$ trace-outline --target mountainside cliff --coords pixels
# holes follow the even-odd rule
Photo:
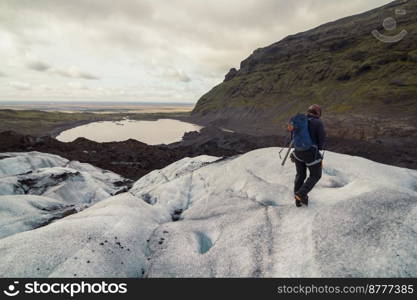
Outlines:
[[[417,0],[395,1],[389,4],[362,14],[345,18],[323,25],[311,30],[286,37],[282,40],[267,47],[255,50],[248,58],[242,61],[239,70],[233,69],[226,75],[223,82],[201,97],[192,113],[193,119],[197,122],[225,127],[235,130],[259,135],[284,133],[282,127],[290,116],[298,112],[304,112],[310,104],[317,103],[323,106],[323,118],[326,123],[329,135],[333,136],[391,144],[403,144],[417,140],[417,122],[415,118],[417,114]],[[398,42],[388,43],[380,41],[371,33],[374,29],[387,36],[402,36],[407,31],[406,35]]]

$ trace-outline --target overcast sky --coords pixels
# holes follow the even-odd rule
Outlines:
[[[231,67],[239,68],[239,64],[257,48],[264,47],[281,39],[287,35],[310,29],[323,23],[371,9],[386,4],[390,0],[351,0],[347,1],[325,0],[127,0],[0,0],[0,100],[37,100],[96,101],[100,100],[174,102],[196,102],[199,97],[221,81]]]

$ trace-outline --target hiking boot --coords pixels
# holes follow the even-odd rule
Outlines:
[[[306,196],[301,199],[301,203],[305,205],[306,206],[308,206],[309,198],[310,197]]]
[[[295,195],[295,199],[296,205],[297,207],[301,207],[302,205],[303,204],[307,206],[308,206],[308,196],[303,196],[297,193]]]
[[[302,206],[301,199],[296,193],[295,196],[295,203],[296,207],[300,207]]]

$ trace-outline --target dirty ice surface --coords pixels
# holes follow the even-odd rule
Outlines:
[[[86,276],[101,277],[417,277],[417,171],[384,165],[361,158],[327,152],[322,179],[311,193],[309,207],[295,208],[292,191],[295,169],[290,162],[281,168],[277,147],[253,151],[230,159],[220,159],[208,156],[183,159],[161,170],[154,171],[138,180],[130,191],[103,200],[82,211],[36,229],[11,235],[0,240],[0,276],[17,277],[47,276],[80,277]]]
[[[0,238],[19,232],[39,227],[48,224],[52,221],[81,210],[99,201],[107,198],[121,191],[126,180],[117,174],[94,167],[90,165],[74,161],[70,161],[55,155],[37,152],[27,152],[23,153],[0,153]]]

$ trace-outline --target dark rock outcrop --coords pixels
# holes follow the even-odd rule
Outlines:
[[[207,128],[200,133],[194,132],[186,134],[183,142],[167,145],[159,145],[153,146],[131,139],[121,142],[99,143],[83,138],[79,138],[72,142],[65,143],[48,136],[42,137],[34,137],[20,134],[10,131],[0,133],[0,152],[17,152],[36,151],[55,154],[68,159],[88,163],[101,168],[112,171],[127,178],[135,180],[155,169],[160,169],[172,163],[185,157],[192,157],[204,154],[223,157],[232,156],[265,146],[269,138],[255,138],[245,135],[227,133],[219,129]]]
[[[201,129],[199,132],[191,132],[184,134],[182,141],[168,145],[168,148],[179,150],[189,156],[203,155],[203,154],[215,156],[231,156],[248,152],[256,149],[279,145],[281,141],[277,136],[255,136],[227,131],[216,127],[209,126]]]
[[[224,82],[228,81],[234,78],[238,72],[235,68],[232,68],[225,76]]]

